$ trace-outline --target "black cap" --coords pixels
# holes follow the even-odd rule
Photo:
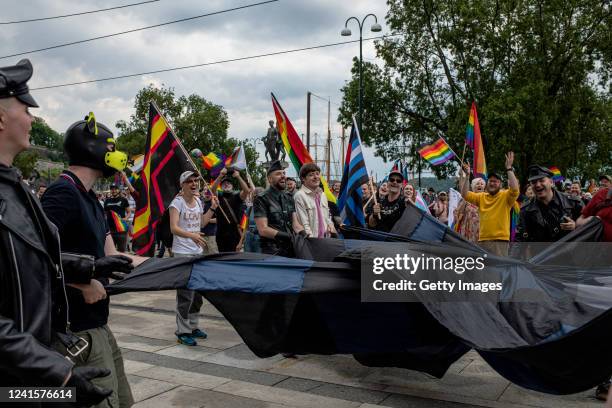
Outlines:
[[[281,161],[280,160],[276,160],[272,162],[271,162],[270,166],[267,172],[267,175],[275,171],[282,170],[284,170],[284,168]]]
[[[13,66],[0,67],[0,98],[6,98],[15,97],[24,104],[30,107],[39,107],[35,100],[29,93],[29,89],[26,82],[32,77],[33,71],[32,65],[28,59],[23,59]]]
[[[403,182],[404,178],[403,174],[399,171],[395,170],[393,170],[389,173],[388,178],[389,178],[393,175],[399,175],[401,178]]]
[[[528,180],[529,182],[537,180],[542,178],[547,177],[552,179],[554,175],[552,171],[549,169],[545,167],[538,165],[533,164],[535,165],[530,165],[528,168]]]
[[[488,172],[487,176],[487,180],[491,178],[492,177],[494,177],[501,181],[503,180],[503,179],[500,174],[500,173],[493,171],[489,172]]]
[[[600,181],[604,179],[609,180],[607,181],[612,182],[612,177],[610,175],[602,174],[601,174],[598,179],[598,181]]]

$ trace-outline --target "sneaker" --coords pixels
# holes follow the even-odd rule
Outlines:
[[[206,335],[208,334],[203,331],[199,329],[196,329],[192,331],[192,337],[205,339],[209,336]]]
[[[182,344],[188,346],[196,346],[197,344],[196,340],[190,335],[184,334],[180,335],[177,335],[178,340],[176,341],[180,344]]]

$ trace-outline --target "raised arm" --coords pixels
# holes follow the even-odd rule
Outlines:
[[[213,183],[211,187],[211,190],[212,194],[216,194],[217,190],[217,189],[221,183],[221,181],[223,178],[227,173],[227,169],[225,168],[223,168],[220,172],[218,176]]]
[[[238,180],[241,189],[240,196],[241,201],[245,201],[248,196],[250,192],[250,189],[247,183],[241,176],[239,171],[235,169],[232,175],[232,176]]]
[[[511,151],[506,154],[506,158],[505,162],[506,170],[508,177],[508,186],[511,190],[515,191],[519,191],[520,186],[513,169],[512,168],[513,163],[514,159],[514,153]]]

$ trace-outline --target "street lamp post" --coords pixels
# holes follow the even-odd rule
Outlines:
[[[376,15],[370,13],[365,16],[361,21],[355,17],[350,17],[346,20],[344,29],[342,29],[341,34],[343,36],[351,36],[351,31],[348,27],[348,23],[350,20],[354,20],[357,22],[359,29],[359,77],[358,100],[358,125],[361,133],[362,127],[362,120],[363,108],[362,104],[363,92],[362,65],[363,65],[362,48],[362,32],[364,23],[366,19],[370,16],[374,17],[375,22],[370,28],[372,32],[379,32],[383,29],[380,24],[378,24]]]

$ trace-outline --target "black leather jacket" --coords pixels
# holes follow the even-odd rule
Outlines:
[[[293,234],[292,221],[293,213],[295,213],[295,204],[292,196],[283,191],[279,191],[270,187],[255,198],[253,205],[254,217],[257,218],[263,217],[267,218],[268,226],[276,230],[289,234]],[[282,242],[271,238],[260,237],[261,248],[263,253],[280,255],[281,256],[292,256],[293,250],[290,241]]]
[[[49,348],[55,333],[66,333],[68,329],[68,306],[65,293],[64,281],[78,283],[87,283],[93,273],[94,258],[60,253],[59,237],[56,228],[46,217],[38,200],[21,180],[18,170],[0,165],[0,385],[59,386],[65,380],[73,365],[67,358]]]
[[[516,236],[516,241],[521,242],[555,242],[572,231],[562,230],[560,227],[562,217],[566,216],[575,221],[579,217],[582,210],[582,204],[580,200],[570,197],[553,189],[553,199],[548,206],[541,206],[535,198],[521,208],[520,213]]]

